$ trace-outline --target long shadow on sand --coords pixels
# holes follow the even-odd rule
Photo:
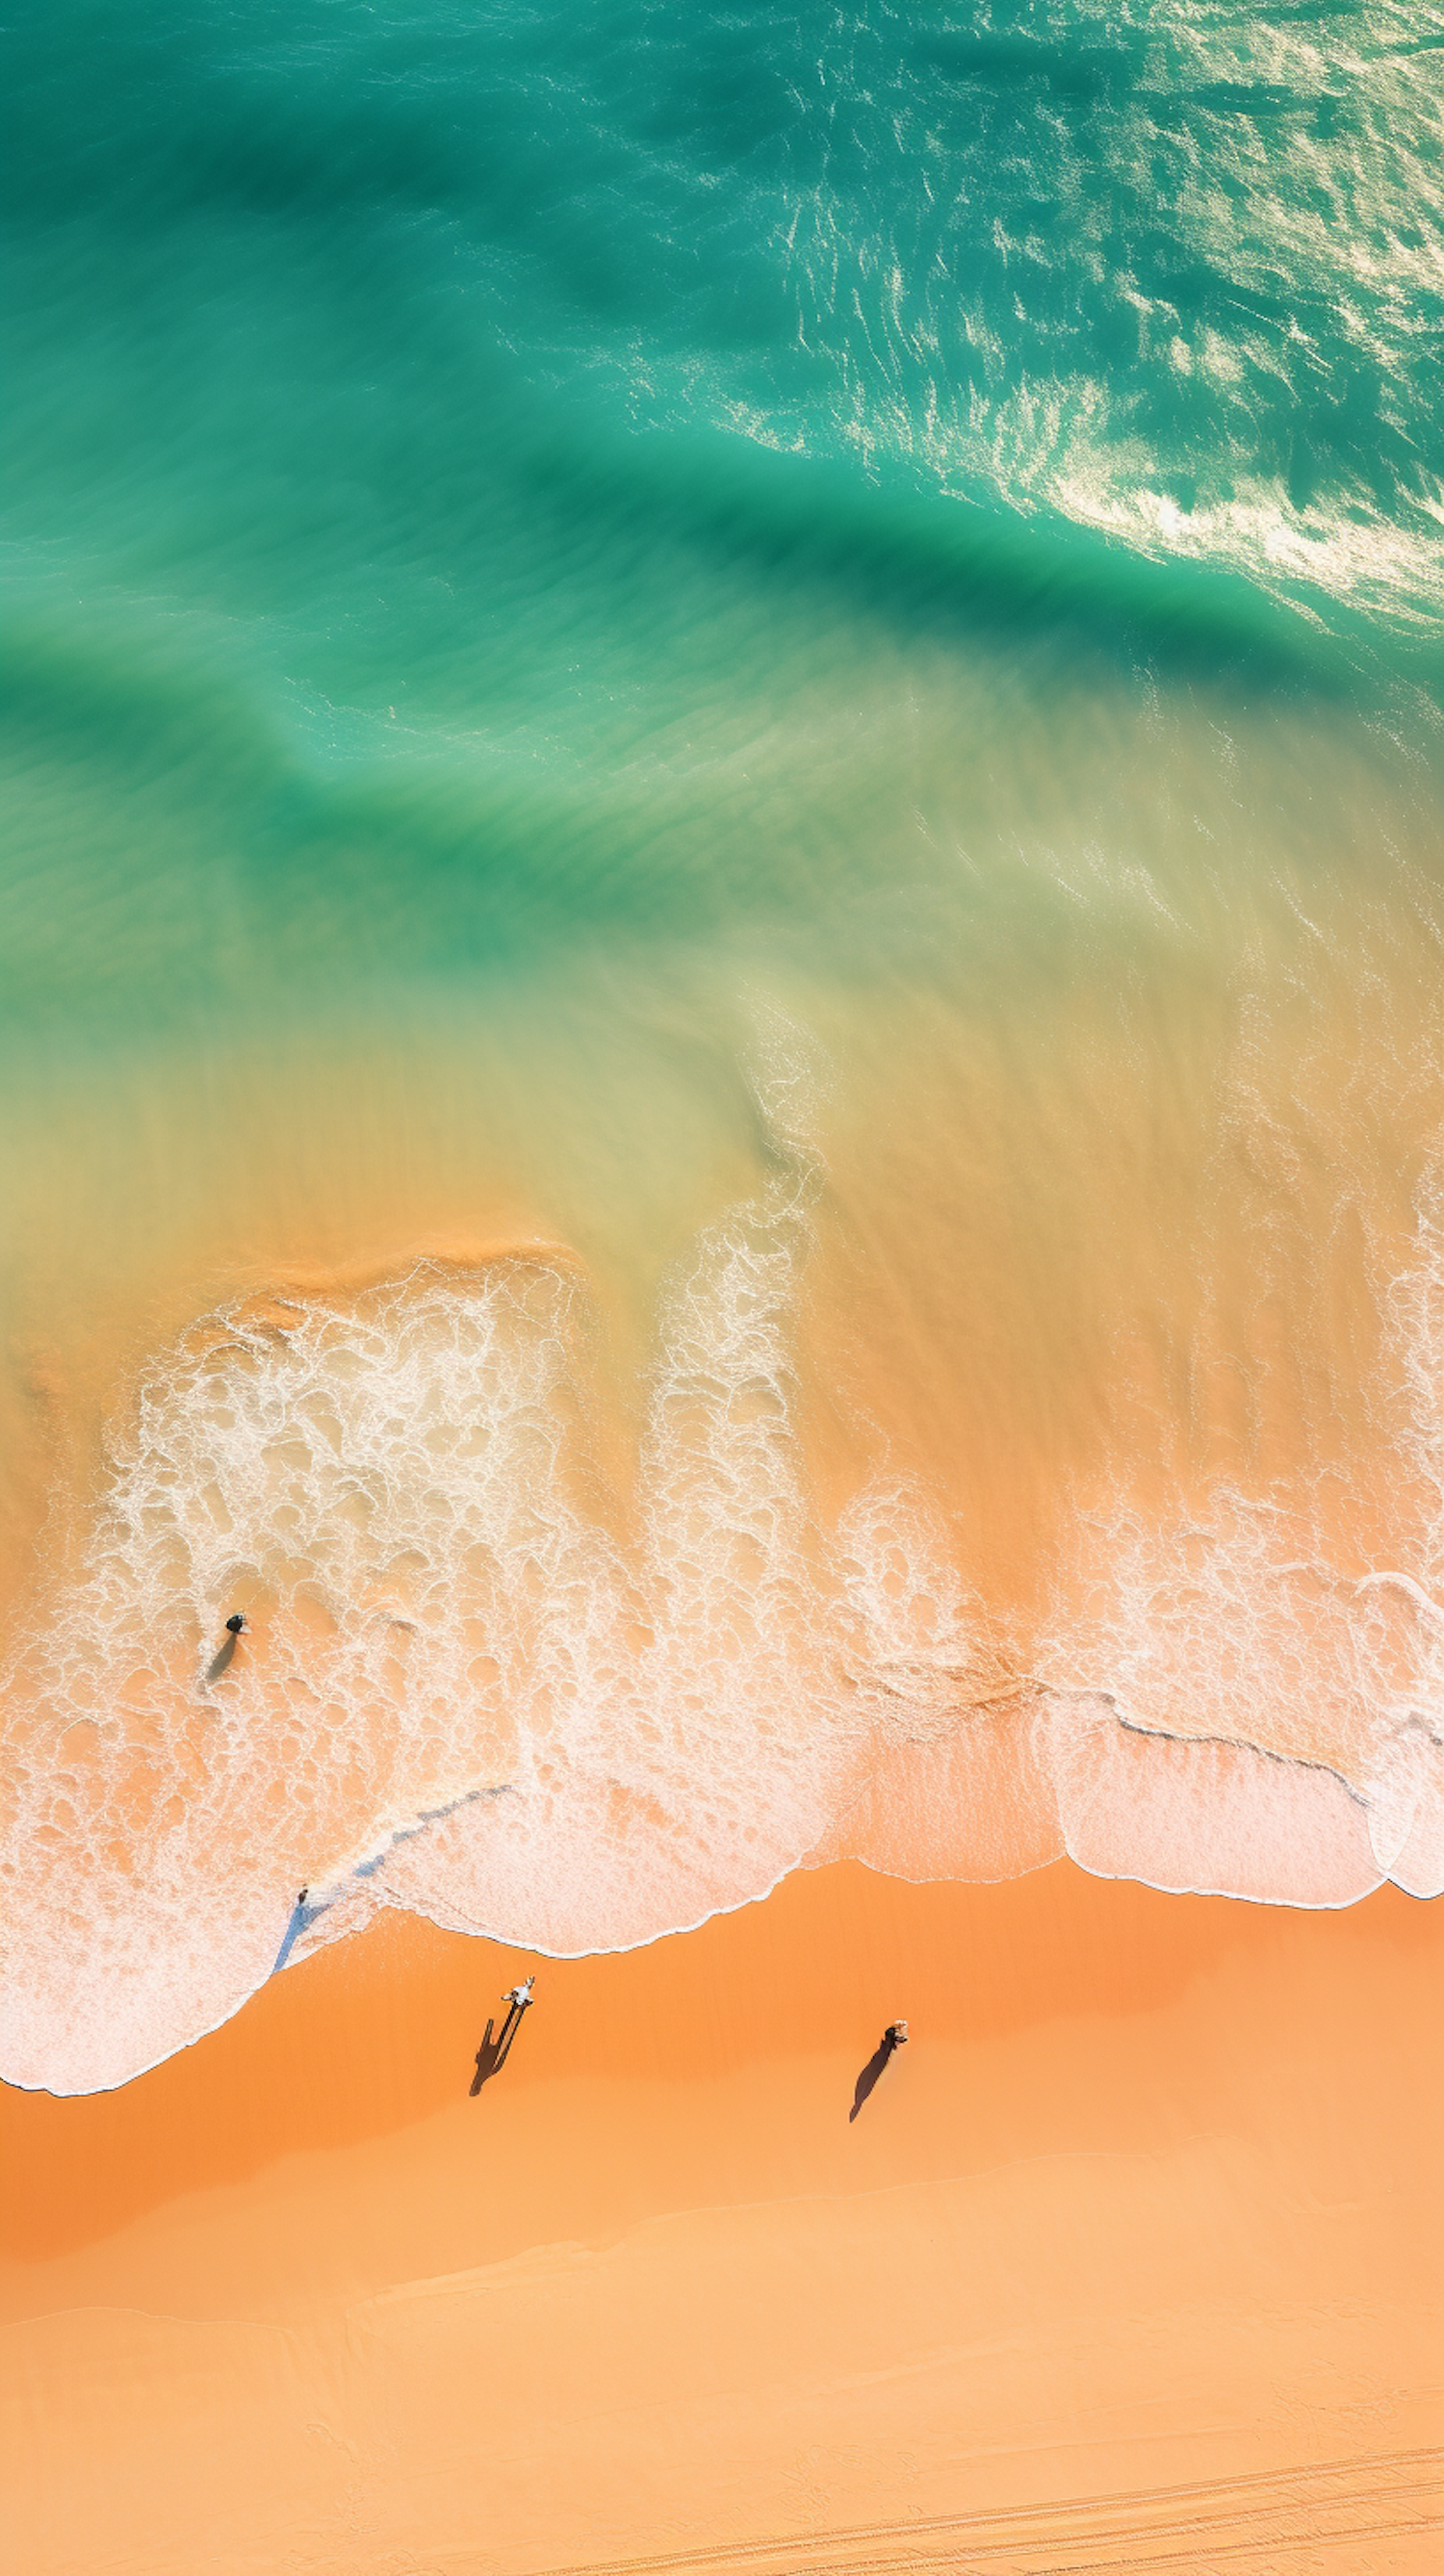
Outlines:
[[[471,2098],[477,2096],[484,2085],[498,2073],[504,2064],[526,2008],[513,2002],[499,2033],[493,2036],[493,2021],[489,2017],[481,2046],[476,2055],[476,2071],[469,2090]]]
[[[850,2124],[855,2120],[900,2043],[890,2027],[884,2034],[872,2056],[858,2075],[852,2106],[848,2115]]]

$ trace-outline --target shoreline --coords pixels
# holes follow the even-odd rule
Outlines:
[[[1444,1999],[1444,1915],[1387,1887],[1344,1913],[1305,1914],[1092,1879],[1066,1861],[1001,1886],[910,1885],[844,1862],[793,1874],[766,1899],[643,1950],[548,1963],[396,1915],[273,1980],[235,2020],[113,2095],[0,2095],[12,2494],[30,2576],[115,2564],[165,2576],[286,2565],[320,2576],[421,2567],[505,2575],[744,2543],[1053,2508],[1194,2484],[1305,2477],[1437,2440],[1444,2253],[1434,2185],[1444,2113],[1432,2034]],[[532,1969],[538,1991],[501,2073],[473,2095],[475,2057],[504,1987]],[[854,2084],[887,2022],[905,2016],[912,2033],[850,2125]],[[1415,2538],[1379,2534],[1378,2567],[1423,2576]]]
[[[1306,1821],[1333,1829],[1341,1847],[1322,1861],[1315,1850],[1293,1889],[1246,1884],[1258,1871],[1247,1841],[1231,1837],[1221,1805],[1210,1819],[1219,1874],[1243,1883],[1194,1884],[1184,1876],[1176,1840],[1164,1832],[1152,1857],[1161,1874],[1137,1867],[1111,1866],[1108,1829],[1100,1836],[1086,1800],[1065,1818],[1062,1782],[1046,1782],[1048,1814],[1030,1815],[1037,1856],[991,1875],[959,1869],[954,1877],[926,1847],[950,1807],[960,1820],[979,1784],[951,1779],[952,1744],[920,1752],[905,1744],[877,1768],[846,1814],[807,1855],[780,1869],[770,1883],[678,1923],[624,1942],[554,1949],[533,1938],[439,1925],[423,1893],[368,1889],[404,1847],[471,1807],[517,1793],[510,1781],[475,1787],[383,1825],[355,1847],[365,1855],[304,1888],[286,1920],[273,1963],[260,1978],[190,2036],[116,2081],[72,2088],[0,2074],[0,2087],[64,2101],[123,2091],[224,2030],[282,1974],[329,1948],[372,1935],[381,1920],[411,1917],[452,1938],[478,1942],[554,1965],[628,1956],[663,1942],[694,1938],[714,1922],[771,1900],[788,1880],[807,1871],[848,1863],[912,1886],[963,1884],[991,1890],[1067,1862],[1104,1884],[1133,1884],[1165,1898],[1247,1904],[1305,1913],[1344,1913],[1389,1886],[1415,1902],[1429,1902],[1438,1892],[1437,1834],[1431,1844],[1427,1812],[1418,1815],[1385,1866],[1370,1821],[1376,1799],[1334,1761],[1229,1735],[1197,1735],[1149,1723],[1129,1713],[1112,1691],[1027,1683],[976,1705],[975,1743],[1005,1701],[1096,1703],[1122,1739],[1185,1765],[1221,1756],[1244,1767],[1251,1763],[1343,1802]],[[307,1948],[313,1926],[336,1909],[359,1909],[357,1918]],[[1207,1816],[1214,1784],[1203,1777],[1187,1780],[1199,1811]],[[933,1867],[909,1868],[914,1845]],[[1354,1849],[1343,1848],[1339,1817],[1353,1833]],[[1303,1883],[1311,1874],[1319,1892],[1305,1893]],[[900,1839],[898,1822],[912,1810]]]
[[[1412,1913],[1428,1906],[1389,1881],[1344,1905],[1311,1907],[1213,1892],[1175,1892],[1088,1871],[1066,1855],[999,1882],[901,1879],[858,1857],[799,1864],[762,1893],[634,1946],[558,1955],[484,1934],[452,1932],[412,1909],[387,1904],[369,1921],[269,1975],[225,2018],[127,2081],[87,2094],[0,2083],[0,2130],[12,2155],[43,2139],[45,2156],[85,2133],[87,2107],[98,2115],[84,2152],[111,2156],[124,2139],[144,2140],[148,2157],[168,2132],[197,2160],[194,2176],[175,2167],[175,2188],[203,2187],[225,2164],[224,2138],[241,2089],[266,2078],[266,2158],[349,2141],[326,2117],[303,2079],[307,2053],[323,2046],[334,2100],[361,2103],[389,2130],[430,2115],[454,2087],[460,2030],[474,1974],[483,2019],[490,1961],[508,1978],[529,1972],[610,1987],[614,1973],[636,1962],[641,1985],[668,1993],[691,1983],[702,1944],[726,1955],[726,1926],[751,1918],[739,1968],[748,1991],[759,1973],[756,1949],[788,1934],[772,1909],[812,1911],[807,1887],[845,1882],[850,1896],[832,1929],[909,1920],[950,1932],[965,1924],[997,1966],[1009,1923],[1086,1922],[1093,1937],[1086,1959],[1055,1955],[1044,1971],[1032,1950],[1008,1963],[1000,2001],[962,2004],[941,1979],[935,1997],[951,2037],[991,2029],[1000,2009],[1009,2024],[1038,2010],[1044,1989],[1056,2010],[1138,2011],[1156,2004],[1180,1981],[1239,1947],[1252,1949],[1253,1915],[1336,1922],[1384,1899]],[[348,2090],[336,2059],[370,2022],[383,2034],[386,2051],[373,2089]],[[861,1963],[853,1955],[844,1973],[808,1999],[829,2032]],[[1152,1929],[1151,1955],[1126,1963],[1117,1946],[1143,1921]],[[567,2054],[596,2072],[597,2060],[574,2023],[567,2033]],[[674,2074],[691,2070],[694,2054],[673,2024]],[[454,2034],[447,2081],[435,2048],[441,2027]],[[1103,1961],[1102,1942],[1112,1947],[1102,1998],[1095,2002],[1093,1980]],[[636,2032],[622,2025],[623,2062],[608,2069],[626,2075]],[[0,2213],[0,2261],[11,2252],[10,2221]],[[782,2038],[775,2048],[732,2057],[792,2053]],[[647,2073],[663,2071],[649,2050]]]

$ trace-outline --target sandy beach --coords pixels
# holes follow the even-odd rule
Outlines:
[[[0,2576],[1442,2576],[1444,2545],[1444,310],[1439,15],[1395,0],[904,7],[24,0],[7,31],[5,511],[0,953]],[[507,1989],[536,1982],[496,2063]]]
[[[901,1884],[847,1863],[794,1875],[765,1902],[629,1955],[537,1962],[397,1916],[278,1978],[231,2024],[114,2095],[4,2095],[9,2559],[32,2576],[101,2569],[170,2576],[251,2571],[531,2571],[657,2556],[774,2565],[1232,2566],[1410,2576],[1436,2563],[1443,2230],[1439,2221],[1441,1917],[1390,1888],[1344,1913],[1312,1915],[1092,1880],[1066,1862],[1001,1887]],[[503,1988],[532,1968],[538,1996],[500,2073],[473,2095],[473,2060]],[[854,2084],[887,2022],[905,2013],[912,2033],[851,2123]]]

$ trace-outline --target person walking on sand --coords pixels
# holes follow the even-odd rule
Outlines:
[[[533,2003],[534,1976],[529,1976],[501,1996],[509,2008],[500,2032],[494,2036],[492,2019],[488,2019],[484,2036],[475,2060],[476,2073],[469,2091],[474,2098],[500,2070],[505,2062],[527,2008]]]
[[[873,2055],[858,2076],[852,2106],[848,2116],[850,2124],[856,2119],[896,2050],[910,2039],[907,2020],[899,2020],[887,2026]]]

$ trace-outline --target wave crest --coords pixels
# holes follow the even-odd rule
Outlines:
[[[12,1948],[3,2059],[9,2080],[70,2091],[118,2084],[227,2017],[278,1962],[356,1927],[384,1903],[556,1954],[633,1945],[759,1896],[796,1864],[848,1852],[904,1876],[1006,1877],[1068,1852],[1091,1870],[1299,1905],[1347,1904],[1389,1874],[1422,1895],[1444,1885],[1438,1684],[1444,1617],[1424,1583],[1391,1569],[1360,1583],[1292,1555],[1264,1510],[1226,1497],[1210,1532],[1080,1523],[1092,1584],[1068,1569],[1054,1626],[1028,1649],[1002,1635],[963,1579],[942,1517],[908,1479],[879,1472],[829,1523],[816,1508],[800,1437],[791,1349],[816,1177],[798,1154],[767,1190],[708,1231],[666,1295],[631,1489],[603,1472],[585,1286],[560,1258],[519,1255],[470,1272],[427,1262],[356,1295],[254,1299],[209,1319],[151,1369],[82,1557],[16,1655],[6,1683],[15,1796],[3,1854]],[[243,1600],[254,1624],[231,1662],[213,1652],[223,1616]]]

